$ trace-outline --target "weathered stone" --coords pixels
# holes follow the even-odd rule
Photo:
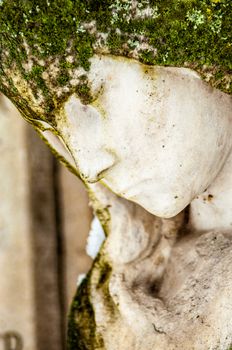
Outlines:
[[[40,3],[34,9],[32,2],[12,2],[3,0],[0,27],[2,32],[0,89],[12,99],[27,120],[31,122],[52,149],[73,173],[80,176],[88,190],[95,213],[101,222],[107,237],[90,271],[78,290],[70,312],[68,345],[70,350],[103,349],[116,350],[123,347],[128,350],[173,349],[214,349],[227,350],[232,344],[230,315],[231,283],[230,240],[231,228],[230,221],[231,195],[224,194],[231,185],[231,98],[224,92],[231,92],[231,20],[231,2],[220,0],[186,1],[119,1],[65,1]],[[209,224],[212,214],[216,218]],[[190,211],[185,209],[190,203]]]
[[[208,0],[196,1],[176,0],[171,2],[162,0],[135,0],[73,1],[69,0],[49,1],[41,0],[35,5],[33,1],[15,1],[3,0],[0,4],[0,46],[1,50],[0,79],[0,88],[18,107],[26,119],[33,120],[43,119],[55,123],[56,110],[69,95],[75,92],[83,101],[87,102],[91,100],[91,95],[89,90],[88,71],[91,65],[90,58],[95,54],[111,54],[133,58],[150,65],[172,66],[193,68],[199,72],[207,82],[227,92],[231,92],[231,6],[231,1],[221,0]]]

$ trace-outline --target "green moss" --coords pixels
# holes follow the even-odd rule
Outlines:
[[[68,350],[94,350],[95,334],[95,330],[96,326],[94,316],[94,312],[90,300],[89,281],[89,275],[82,283],[78,289],[75,297],[71,306],[68,323]]]
[[[232,67],[231,57],[232,53],[232,0],[138,0],[136,11],[132,5],[132,0],[13,0],[0,0],[0,90],[11,99],[27,121],[39,129],[38,119],[45,120],[55,127],[56,112],[71,93],[76,93],[86,105],[93,101],[87,76],[90,66],[90,59],[96,50],[95,45],[98,39],[97,32],[105,34],[105,40],[98,49],[100,53],[106,50],[111,54],[132,57],[137,51],[137,59],[149,65],[176,66],[183,66],[192,68],[199,72],[205,80],[224,91],[232,93],[231,79]],[[69,323],[68,350],[81,350],[103,348],[104,344],[100,336],[96,334],[96,327],[93,308],[90,299],[90,283],[94,283],[96,289],[105,299],[105,305],[114,318],[117,311],[109,293],[109,281],[111,274],[110,264],[100,256],[95,262],[93,269],[78,290],[71,308]],[[92,194],[93,205],[107,235],[109,230],[110,216],[108,208],[102,208]],[[77,69],[83,69],[76,86],[70,83]],[[20,77],[23,84],[16,84],[15,79],[16,72]],[[148,7],[150,7],[150,16],[143,15]],[[87,24],[93,23],[94,30],[88,28]],[[45,75],[50,70],[51,75],[46,80]],[[33,94],[33,101],[27,90]],[[71,167],[72,172],[77,172]]]
[[[68,73],[65,69],[62,69],[60,72],[60,73],[56,80],[59,85],[62,86],[66,86],[70,79],[70,77]]]
[[[101,291],[102,298],[104,299],[104,306],[107,310],[107,314],[110,315],[112,323],[116,318],[117,316],[117,308],[115,304],[114,303],[109,291],[109,283],[112,272],[112,268],[110,264],[104,258],[100,257],[100,259],[96,261],[96,265],[95,265],[98,277],[96,281],[95,280],[96,285],[96,289]]]
[[[91,270],[78,289],[71,306],[68,323],[68,350],[97,350],[95,349],[103,350],[105,349],[102,335],[97,332],[93,307],[90,298],[90,284],[91,286],[91,290],[95,289],[97,294],[101,295],[104,305],[108,312],[108,315],[111,315],[112,322],[114,321],[116,314],[116,307],[113,302],[109,292],[109,282],[112,271],[111,267],[103,255],[99,254],[95,260]]]
[[[51,120],[54,116],[56,107],[74,90],[84,102],[88,103],[91,99],[88,83],[78,83],[74,87],[70,83],[76,69],[83,68],[87,73],[90,67],[90,59],[95,51],[95,44],[97,39],[97,31],[106,35],[106,39],[102,44],[102,51],[106,49],[112,54],[132,57],[137,50],[137,58],[144,63],[153,65],[182,66],[193,68],[201,74],[204,79],[224,91],[231,92],[232,50],[232,23],[231,19],[232,7],[232,2],[225,0],[173,0],[170,4],[170,0],[138,0],[136,11],[132,5],[132,0],[58,0],[54,1],[44,0],[3,0],[0,4],[0,90],[23,109],[30,103],[30,99],[14,81],[14,75],[16,70],[29,88],[43,111],[33,110],[32,117],[36,119]],[[55,65],[59,75],[50,78],[50,84],[44,77],[43,73]],[[149,4],[150,14],[145,15]],[[68,56],[72,56],[72,62],[68,61]],[[29,62],[33,67],[27,68]],[[146,47],[139,45],[146,43]]]
[[[91,90],[89,85],[88,82],[87,75],[86,77],[85,75],[80,77],[80,81],[75,90],[76,94],[77,93],[81,100],[83,104],[90,104],[93,100],[93,98],[91,94]]]
[[[105,348],[102,334],[97,330],[95,320],[94,308],[91,302],[91,295],[98,294],[103,303],[103,307],[107,309],[107,313],[110,317],[112,322],[117,318],[117,308],[112,299],[109,290],[109,283],[112,272],[111,265],[104,253],[104,244],[96,258],[90,271],[78,289],[71,306],[68,322],[68,350],[104,350]],[[94,195],[88,187],[91,199],[94,202],[97,209],[97,214],[104,226],[105,232],[109,230],[109,210],[100,206],[99,203]]]
[[[100,221],[106,235],[106,237],[109,231],[110,217],[109,211],[107,207],[105,208],[101,208],[101,207],[96,209],[95,213]]]
[[[100,272],[100,276],[98,282],[96,286],[97,289],[101,288],[106,282],[107,284],[107,280],[108,282],[112,271],[112,270],[111,266],[107,263],[103,264],[103,267],[100,268],[101,274]]]
[[[125,39],[123,35],[115,32],[116,31],[111,31],[108,37],[107,43],[111,52],[111,53],[116,54],[120,51],[122,47],[125,42]]]
[[[82,66],[85,70],[89,70],[89,58],[93,55],[92,44],[92,36],[78,31],[81,20],[86,19],[86,9],[81,1],[62,0],[52,1],[41,0],[39,1],[31,1],[17,0],[15,1],[1,1],[0,12],[0,90],[12,99],[20,99],[24,98],[24,105],[28,104],[30,98],[22,94],[22,89],[14,84],[10,84],[16,70],[20,74],[21,79],[25,79],[28,89],[31,89],[37,102],[43,107],[43,115],[37,117],[41,119],[47,119],[54,110],[59,102],[55,89],[69,85],[70,78],[67,69],[73,70]],[[42,73],[51,65],[56,63],[57,61],[59,73],[56,79],[52,81],[52,87],[48,85],[47,81],[43,78]],[[75,58],[72,65],[65,60],[69,50],[70,55],[74,54]],[[14,86],[14,96],[10,90],[12,85]],[[33,67],[25,68],[28,63]],[[43,103],[39,102],[43,97]],[[65,96],[59,96],[62,100]]]

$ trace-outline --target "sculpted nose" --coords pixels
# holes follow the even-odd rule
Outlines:
[[[86,181],[90,183],[94,183],[102,179],[112,168],[116,163],[116,157],[112,153],[107,151],[101,152],[98,151],[94,156],[95,157],[91,157],[92,159],[87,155],[81,159],[79,157],[78,163],[78,167],[80,172],[80,176]]]

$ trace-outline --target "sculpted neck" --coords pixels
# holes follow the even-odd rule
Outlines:
[[[232,232],[232,151],[231,151],[222,169],[219,173],[215,180],[207,189],[207,190],[200,195],[195,199],[194,199],[190,205],[190,228],[201,231],[207,231],[216,229],[231,230]]]

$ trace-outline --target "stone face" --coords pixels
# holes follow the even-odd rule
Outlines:
[[[218,285],[222,285],[225,278],[230,280],[231,270],[216,262],[221,258],[226,266],[231,266],[229,253],[230,241],[225,231],[230,232],[230,196],[220,195],[231,187],[230,171],[231,165],[231,98],[204,83],[194,71],[181,68],[147,67],[133,60],[110,57],[94,56],[91,60],[91,68],[88,75],[94,100],[85,105],[74,93],[57,113],[55,126],[42,121],[40,133],[53,149],[68,163],[72,170],[80,175],[88,190],[92,205],[104,228],[107,238],[90,272],[79,288],[71,309],[69,320],[69,349],[114,349],[125,346],[129,349],[170,349],[190,347],[203,350],[207,346],[226,350],[231,342],[229,321],[230,309],[222,313],[218,312],[227,305],[230,297],[225,288],[218,293]],[[181,212],[193,199],[189,211],[191,220],[188,226],[188,210]],[[109,188],[124,199],[120,199],[109,191]],[[228,214],[219,215],[228,207]],[[208,269],[214,273],[210,280]],[[214,319],[220,319],[220,324],[216,325]],[[186,240],[181,237],[184,233],[188,234]],[[201,334],[200,340],[194,335]],[[201,228],[207,231],[202,235]],[[122,335],[119,344],[118,334]],[[181,262],[184,267],[180,270]],[[144,343],[145,335],[148,340]]]
[[[93,94],[97,98],[86,106],[74,95],[66,101],[63,116],[57,120],[57,129],[74,159],[79,173],[89,190],[93,206],[104,226],[107,237],[90,272],[78,291],[72,307],[70,327],[69,349],[113,349],[124,348],[133,350],[168,349],[196,349],[215,348],[227,350],[232,343],[230,318],[231,310],[229,306],[231,278],[230,248],[231,244],[230,200],[231,176],[231,97],[206,85],[194,72],[185,69],[152,67],[145,73],[142,65],[130,60],[107,57],[93,57],[89,75]],[[104,222],[107,211],[109,220]],[[226,306],[225,312],[219,312]],[[189,209],[183,210],[190,203]]]
[[[69,350],[116,349],[125,347],[129,350],[171,349],[188,348],[200,350],[207,348],[225,350],[232,345],[230,316],[231,284],[231,232],[230,213],[223,210],[231,207],[231,196],[226,193],[231,187],[231,101],[230,96],[211,87],[216,87],[225,92],[231,92],[231,20],[231,2],[222,0],[184,1],[152,1],[138,0],[113,1],[79,1],[39,2],[35,9],[33,2],[3,0],[0,4],[0,45],[1,49],[0,88],[16,104],[26,120],[30,121],[45,140],[74,173],[80,176],[88,189],[92,205],[105,231],[107,237],[87,277],[82,283],[73,302],[69,319]],[[193,70],[185,70],[183,66],[197,71],[210,85],[205,84]],[[211,220],[211,214],[216,216],[209,226],[205,222]],[[125,57],[119,59],[108,54]],[[151,66],[139,64],[138,60]]]
[[[194,71],[182,68],[152,67],[147,67],[133,60],[116,58],[112,56],[102,57],[94,56],[91,60],[91,68],[89,72],[89,79],[91,83],[91,92],[95,97],[92,103],[85,105],[73,94],[64,105],[64,116],[57,120],[57,129],[74,158],[81,176],[84,181],[91,183],[100,181],[118,195],[139,204],[155,215],[168,218],[177,214],[182,210],[211,183],[224,163],[231,145],[227,141],[231,132],[231,97],[206,85]],[[208,153],[208,149],[215,149],[215,153]],[[200,141],[204,139],[205,145]]]
[[[230,236],[231,230],[228,211],[225,217],[219,215],[220,210],[231,208],[230,197],[222,195],[231,185],[231,100],[229,96],[206,85],[195,72],[180,68],[147,67],[133,60],[94,56],[89,74],[91,89],[95,99],[86,105],[74,93],[57,112],[55,126],[43,121],[38,122],[37,129],[50,146],[69,166],[73,172],[80,175],[89,193],[92,206],[104,229],[107,237],[90,271],[78,290],[70,311],[68,349],[73,350],[116,349],[125,347],[129,350],[149,350],[156,347],[162,350],[184,348],[203,350],[207,347],[225,350],[232,344],[229,305],[231,285]],[[28,206],[34,209],[29,224],[40,232],[39,236],[33,238],[33,244],[40,248],[32,262],[37,273],[35,284],[35,304],[42,314],[37,318],[34,331],[43,347],[47,340],[43,328],[50,319],[56,331],[60,323],[54,310],[59,307],[59,296],[52,292],[42,295],[40,288],[45,289],[47,283],[59,284],[54,274],[44,268],[56,265],[49,253],[57,248],[52,239],[54,232],[54,193],[49,192],[54,184],[44,179],[44,171],[51,175],[51,166],[39,163],[48,156],[39,157],[36,148],[30,147],[28,184],[39,194],[39,203],[49,202],[49,217],[46,216],[47,209],[35,202],[32,195],[28,196]],[[208,228],[205,224],[201,233],[201,223],[208,220],[218,211],[215,222]],[[68,212],[64,211],[65,225],[75,229],[68,217]],[[73,194],[62,198],[64,207]],[[57,343],[52,338],[52,345],[62,344],[58,333]],[[74,245],[66,250],[75,256]],[[43,233],[49,228],[51,235],[48,239]],[[46,241],[50,251],[42,251]],[[48,303],[53,309],[42,309]],[[190,203],[190,210],[182,211]],[[203,214],[199,221],[198,210]],[[188,213],[192,219],[188,225]],[[207,209],[201,212],[202,205]],[[38,329],[43,330],[39,337]],[[206,193],[208,201],[203,200]],[[44,324],[42,315],[46,315]],[[63,185],[63,191],[68,192]]]

